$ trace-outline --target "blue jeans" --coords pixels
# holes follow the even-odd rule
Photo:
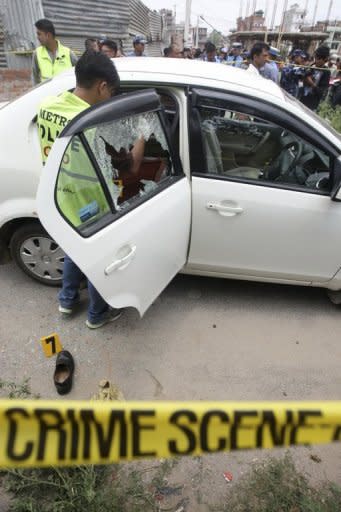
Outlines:
[[[79,301],[79,290],[81,281],[85,277],[81,270],[76,265],[66,254],[65,254],[63,272],[63,283],[62,288],[58,295],[59,301],[61,306],[67,308],[71,308]],[[89,296],[88,319],[91,323],[99,323],[109,308],[108,304],[107,304],[88,279],[88,292]]]

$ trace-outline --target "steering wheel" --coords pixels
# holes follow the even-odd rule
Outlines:
[[[287,168],[282,174],[286,174],[291,172],[293,168],[294,168],[301,157],[303,149],[303,147],[302,143],[297,140],[293,140],[286,143],[282,149],[281,152],[288,151],[290,150],[292,158],[291,162]]]
[[[302,155],[303,147],[302,143],[297,140],[292,140],[292,139],[285,143],[281,150],[279,154],[271,165],[270,171],[268,173],[268,177],[272,176],[271,180],[282,182],[287,180],[292,181],[292,177],[294,177],[296,182],[297,178],[295,172],[296,165]],[[287,157],[291,158],[289,162],[284,161],[289,158]]]

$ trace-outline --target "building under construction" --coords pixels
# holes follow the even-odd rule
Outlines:
[[[295,3],[288,8],[288,0],[284,0],[284,6],[280,25],[275,27],[275,22],[278,5],[278,0],[274,1],[270,24],[267,27],[266,20],[267,13],[261,10],[254,10],[249,13],[250,5],[250,0],[247,0],[245,17],[242,16],[242,6],[240,10],[240,15],[237,21],[237,30],[233,32],[230,38],[231,42],[241,41],[244,47],[249,50],[256,41],[264,41],[280,49],[284,55],[292,48],[300,48],[312,54],[319,45],[323,44],[328,44],[334,53],[341,55],[341,46],[340,33],[335,23],[329,21],[334,0],[330,0],[328,5],[326,21],[315,23],[316,15],[319,3],[319,0],[315,0],[313,15],[310,23],[307,22],[308,6],[308,1],[306,0],[304,8],[301,8],[298,3]],[[255,0],[253,0],[253,7],[257,6]]]

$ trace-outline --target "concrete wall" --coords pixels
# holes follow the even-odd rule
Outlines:
[[[38,43],[36,36],[36,30],[33,23],[38,19],[43,17],[43,10],[40,0],[0,0],[0,16],[2,20],[4,36],[4,49],[8,68],[14,68],[18,69],[27,68],[31,68],[31,52]]]

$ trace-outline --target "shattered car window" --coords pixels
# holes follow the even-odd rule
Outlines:
[[[153,112],[149,112],[106,123],[100,126],[86,131],[85,135],[110,192],[116,211],[131,205],[132,198],[141,196],[156,189],[159,183],[166,177],[173,173],[167,142],[163,129],[157,114]]]
[[[59,210],[67,221],[82,234],[90,228],[110,221],[110,215],[131,207],[135,201],[155,193],[167,179],[175,174],[165,134],[157,113],[149,112],[106,123],[89,129],[79,135],[74,136],[66,149],[59,171],[56,190],[56,199]]]

